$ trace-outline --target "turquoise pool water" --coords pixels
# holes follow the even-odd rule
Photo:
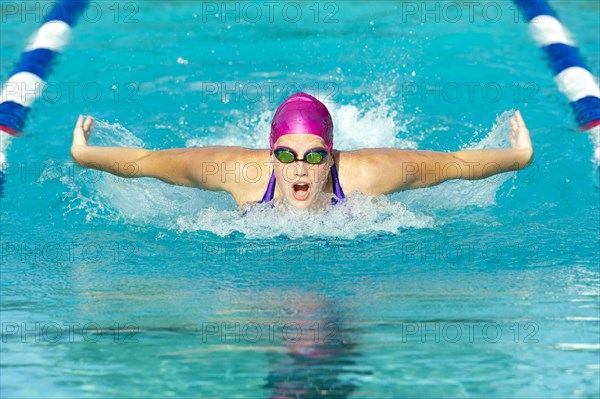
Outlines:
[[[49,89],[32,114],[23,138],[14,140],[8,154],[8,182],[1,203],[2,288],[1,396],[5,398],[207,397],[558,398],[592,398],[600,395],[599,180],[589,136],[577,131],[568,106],[511,3],[401,2],[242,2],[93,2],[49,79]],[[302,213],[251,213],[243,218],[227,195],[168,186],[156,181],[119,179],[73,166],[68,153],[70,134],[78,113],[92,114],[100,121],[92,139],[93,143],[164,148],[222,144],[266,147],[269,120],[277,104],[295,88],[319,95],[333,111],[337,149],[384,146],[441,150],[508,145],[506,121],[512,109],[521,109],[532,133],[536,161],[526,170],[477,182],[449,182],[438,187],[373,199],[357,195],[347,205],[313,215],[314,224]],[[594,75],[600,75],[598,3],[591,1],[551,2],[572,32]],[[1,16],[1,79],[6,80],[26,40],[42,19],[22,11]]]

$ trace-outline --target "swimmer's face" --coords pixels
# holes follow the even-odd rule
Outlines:
[[[322,191],[324,186],[327,181],[332,160],[331,154],[328,154],[326,160],[320,164],[312,164],[302,161],[296,161],[289,163],[284,163],[280,161],[273,155],[271,157],[278,186],[287,202],[297,208],[309,208]],[[297,154],[297,158],[304,159],[306,154],[312,150],[326,150],[327,148],[323,139],[317,136],[310,134],[289,134],[281,137],[275,144],[273,148],[277,149],[282,147],[291,150]]]

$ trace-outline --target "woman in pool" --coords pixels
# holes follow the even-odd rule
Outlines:
[[[93,118],[80,116],[75,127],[70,155],[78,165],[108,172],[123,177],[154,177],[171,184],[229,192],[239,206],[249,203],[273,201],[278,204],[284,201],[297,208],[325,205],[329,201],[334,203],[345,198],[344,192],[358,191],[373,196],[436,185],[450,179],[482,179],[498,173],[523,169],[532,162],[533,152],[529,132],[519,111],[511,118],[511,149],[461,150],[453,153],[388,148],[347,151],[333,150],[333,123],[327,108],[319,100],[305,93],[296,93],[284,101],[277,110],[273,118],[270,136],[270,150],[264,150],[219,146],[152,151],[139,148],[95,147],[87,145],[93,126]]]

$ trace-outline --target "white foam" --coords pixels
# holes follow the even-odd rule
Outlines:
[[[600,344],[596,343],[558,343],[556,346],[557,349],[561,350],[565,350],[572,351],[570,350],[580,351],[578,350],[587,351],[595,351],[600,350]]]
[[[418,145],[414,141],[397,137],[399,133],[407,133],[406,121],[400,121],[398,112],[389,105],[386,98],[381,96],[374,101],[379,105],[369,108],[360,108],[354,105],[327,104],[335,122],[334,147],[341,150],[352,150],[362,148],[384,148],[393,147],[407,149],[416,149]]]
[[[383,232],[396,235],[406,228],[420,228],[433,227],[434,223],[432,218],[409,211],[404,204],[391,202],[384,195],[375,198],[356,192],[348,194],[348,201],[337,205],[330,205],[320,209],[299,210],[283,203],[274,209],[270,204],[258,204],[244,211],[235,211],[217,212],[211,208],[201,210],[193,217],[181,217],[176,221],[179,232],[210,231],[220,236],[226,236],[236,232],[241,232],[248,238],[270,238],[282,235],[292,239],[310,237],[352,239],[360,235]]]
[[[271,110],[265,110],[256,115],[251,116],[232,111],[232,118],[236,122],[227,122],[222,126],[214,126],[207,129],[210,135],[186,140],[186,146],[191,147],[216,146],[220,145],[229,146],[242,146],[250,148],[269,148],[268,135],[270,131],[270,124],[273,114]]]
[[[12,136],[7,133],[3,131],[0,131],[0,170],[1,172],[4,168],[6,161],[6,153],[11,143],[13,136]]]
[[[594,146],[594,150],[593,161],[598,165],[600,165],[600,125],[598,125],[587,131],[592,142]]]

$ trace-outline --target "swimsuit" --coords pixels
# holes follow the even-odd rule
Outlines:
[[[337,170],[334,162],[330,170],[333,182],[333,192],[335,196],[330,203],[337,204],[339,200],[344,200],[345,196],[339,181]],[[269,202],[273,200],[275,191],[276,183],[275,173],[273,172],[271,176],[270,180],[265,193],[262,199],[259,203],[265,203]]]

